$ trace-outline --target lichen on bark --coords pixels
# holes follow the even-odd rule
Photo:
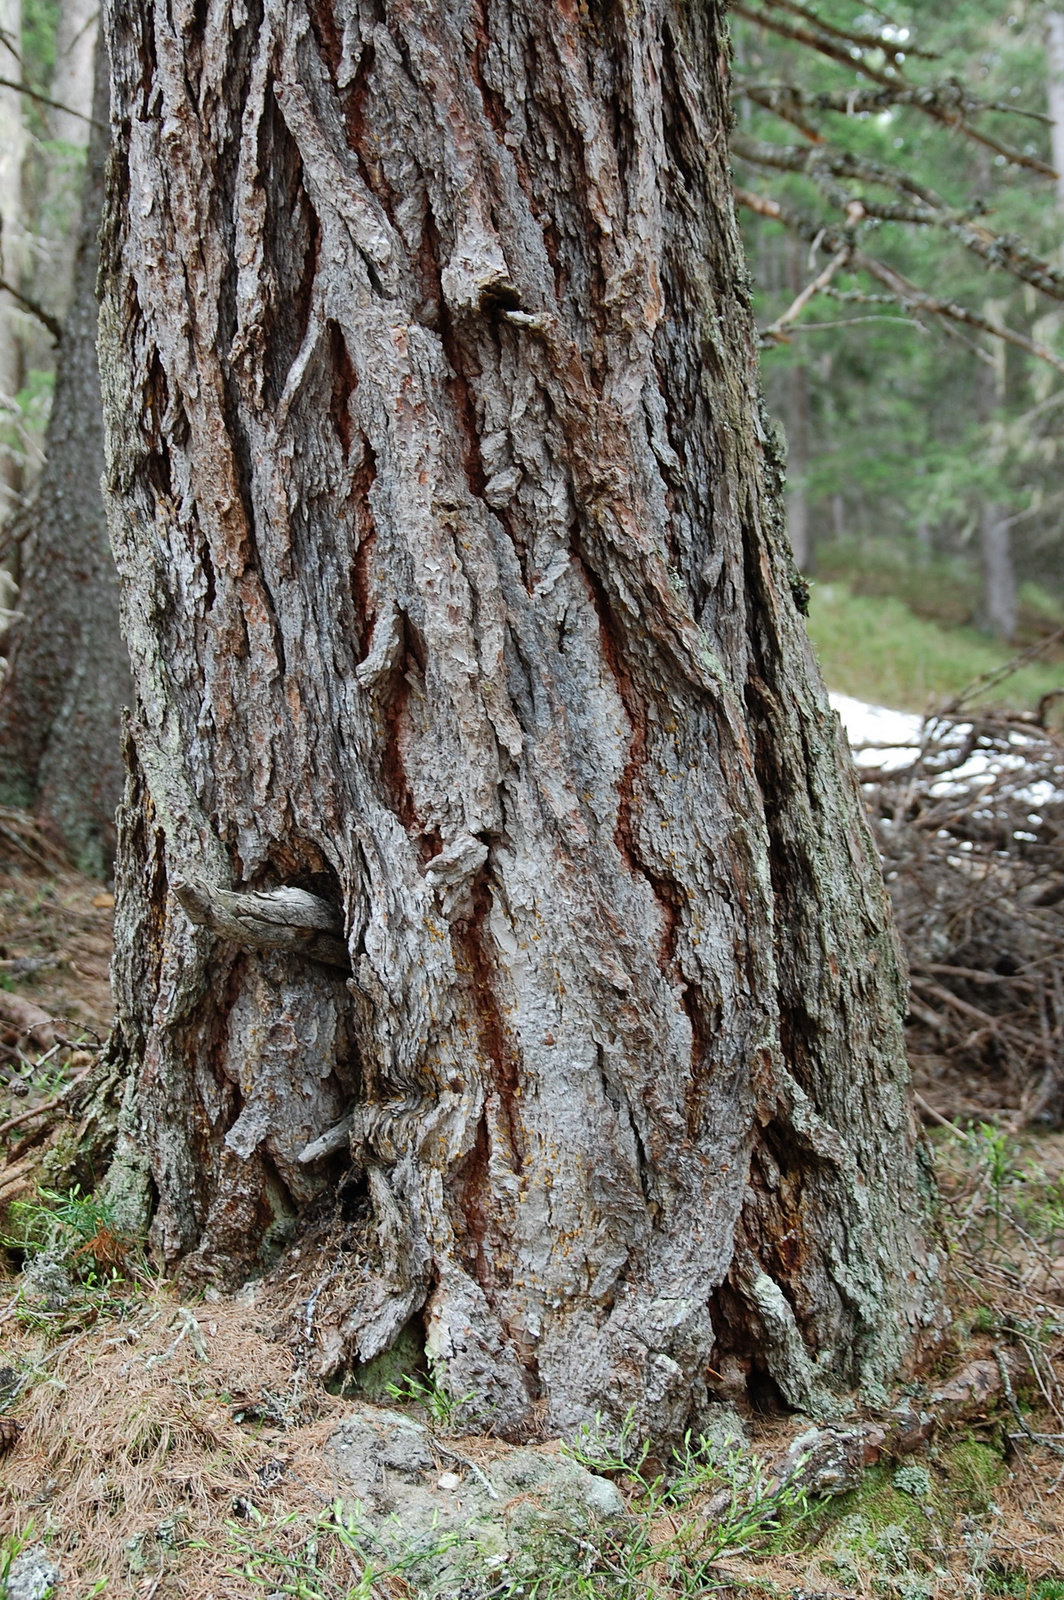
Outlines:
[[[720,10],[659,0],[586,6],[543,0],[238,0],[161,12],[138,0],[110,16],[116,149],[105,241],[103,337],[110,515],[139,702],[134,734],[143,824],[129,832],[128,916],[155,965],[119,982],[120,1023],[136,1083],[137,1141],[151,1160],[155,1249],[188,1272],[231,1281],[264,1268],[288,1229],[301,1228],[309,1329],[319,1372],[373,1360],[420,1317],[430,1360],[497,1430],[571,1429],[601,1411],[667,1441],[695,1420],[724,1359],[805,1406],[898,1370],[933,1305],[905,1089],[899,960],[860,799],[802,628],[758,391],[747,282],[729,189],[726,37]],[[352,971],[238,944],[188,919],[172,886],[180,880],[239,895],[295,887],[334,906],[342,918]]]

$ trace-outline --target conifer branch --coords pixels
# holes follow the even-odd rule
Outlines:
[[[62,323],[35,300],[25,294],[5,279],[0,276],[0,292],[6,292],[14,299],[49,332],[56,344],[61,342],[63,334]]]
[[[1039,158],[1004,143],[974,126],[968,118],[990,110],[1016,112],[1015,108],[976,99],[953,77],[924,87],[889,80],[867,69],[881,87],[875,91],[855,90],[807,94],[795,85],[758,83],[735,75],[733,86],[763,108],[798,127],[815,142],[823,142],[823,134],[810,122],[808,111],[826,111],[849,116],[908,106],[1000,155],[1011,164],[1023,167],[1055,180],[1057,170]],[[836,51],[832,58],[844,60],[847,66],[867,71],[860,63]],[[731,9],[756,21],[764,21],[737,4]]]
[[[865,215],[882,221],[942,228],[987,265],[1001,269],[1052,298],[1064,301],[1064,271],[1029,252],[1022,241],[1011,235],[999,235],[972,220],[971,214],[949,207],[937,194],[908,178],[906,174],[856,156],[847,151],[824,145],[810,147],[777,145],[732,134],[732,153],[751,166],[801,173],[809,177],[831,203],[848,216],[859,206]],[[888,188],[917,200],[919,205],[901,205],[856,195],[831,180],[844,176]]]
[[[799,236],[833,253],[849,251],[848,263],[849,269],[864,271],[887,289],[894,303],[911,314],[922,313],[942,320],[967,326],[1025,351],[1064,373],[1064,361],[1052,351],[1008,326],[997,324],[962,305],[927,293],[886,263],[854,247],[854,227],[834,229],[819,227],[815,221],[768,197],[736,186],[735,197],[740,205],[780,223]]]

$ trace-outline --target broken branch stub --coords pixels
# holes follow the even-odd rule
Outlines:
[[[189,920],[245,948],[286,951],[350,971],[350,957],[342,936],[344,924],[338,911],[324,900],[308,891],[288,886],[267,891],[235,892],[207,886],[201,882],[179,879],[172,884],[175,895]]]

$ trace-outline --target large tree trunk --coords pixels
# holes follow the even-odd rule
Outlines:
[[[132,0],[110,16],[118,158],[107,212],[102,337],[110,509],[139,704],[120,898],[119,1034],[136,1076],[111,1193],[153,1195],[155,1250],[188,1273],[231,1282],[261,1270],[305,1216],[328,1254],[301,1240],[283,1270],[304,1273],[318,1370],[370,1360],[416,1317],[447,1383],[500,1431],[572,1427],[600,1410],[667,1440],[694,1418],[720,1365],[772,1380],[795,1405],[828,1405],[827,1390],[889,1379],[934,1307],[934,1264],[924,1255],[901,1029],[905,986],[853,773],[796,612],[774,460],[765,455],[747,285],[729,189],[726,44],[720,11],[659,0],[585,7],[551,0],[389,0],[163,8]]]
[[[31,531],[19,602],[20,618],[11,633],[8,670],[0,694],[0,787],[7,799],[30,806],[52,821],[84,868],[102,875],[114,858],[115,811],[122,789],[120,715],[132,698],[127,654],[119,632],[118,589],[99,484],[103,468],[103,429],[96,348],[98,243],[107,145],[107,66],[101,51],[94,104],[96,124],[90,146],[71,303],[64,322],[53,407],[46,438],[46,461],[33,502],[23,516]]]

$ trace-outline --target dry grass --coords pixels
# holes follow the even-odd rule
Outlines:
[[[914,1539],[903,1572],[890,1573],[860,1554],[841,1574],[835,1559],[845,1518],[864,1517],[873,1530],[897,1516],[898,1499],[889,1486],[894,1463],[870,1473],[862,1489],[826,1506],[809,1524],[809,1538],[766,1558],[729,1562],[740,1592],[766,1597],[797,1596],[947,1600],[1008,1594],[1018,1600],[1061,1600],[1064,1595],[1064,1134],[1026,1133],[993,1143],[997,1131],[987,1124],[989,1135],[935,1132],[935,1160],[942,1202],[941,1219],[952,1327],[935,1367],[907,1397],[914,1409],[929,1407],[939,1419],[930,1447],[913,1458],[929,1471],[933,1489],[920,1540]],[[957,1471],[974,1445],[996,1468],[996,1479],[981,1491]],[[957,1399],[974,1374],[990,1392]],[[760,1429],[754,1438],[764,1448],[767,1429]],[[1008,1376],[1009,1393],[1001,1380],[1002,1365]]]
[[[29,1378],[15,1409],[25,1431],[2,1467],[0,1529],[44,1539],[65,1573],[64,1597],[89,1596],[102,1580],[115,1600],[170,1596],[209,1600],[286,1593],[322,1600],[363,1593],[393,1600],[413,1593],[394,1575],[361,1590],[363,1563],[336,1531],[331,1509],[341,1490],[329,1470],[323,1443],[351,1405],[307,1379],[283,1334],[293,1326],[294,1287],[281,1279],[235,1299],[182,1303],[169,1287],[126,1286],[60,1311],[37,1314],[12,1302],[18,1282],[8,1279],[9,1301],[0,1316],[0,1362]],[[1025,1133],[994,1145],[987,1135],[941,1132],[935,1140],[953,1321],[950,1345],[907,1404],[932,1407],[941,1419],[930,1450],[914,1458],[928,1467],[938,1495],[926,1538],[909,1552],[902,1573],[890,1574],[860,1556],[843,1576],[832,1563],[842,1516],[884,1516],[893,1462],[870,1475],[867,1489],[825,1507],[762,1557],[725,1557],[714,1572],[723,1593],[761,1597],[858,1595],[867,1600],[1007,1594],[1057,1600],[1048,1583],[1064,1574],[1064,1134]],[[748,1418],[753,1448],[765,1459],[778,1457],[800,1422],[777,1414]],[[985,1445],[998,1480],[982,1495],[958,1478],[956,1451]],[[940,1398],[951,1382],[982,1363],[991,1391],[968,1402]],[[561,1588],[559,1594],[687,1596],[670,1582],[644,1591],[609,1584],[590,1589]],[[505,1447],[489,1440],[460,1442],[460,1451],[485,1460]],[[676,1516],[665,1511],[651,1537],[663,1544],[676,1534]],[[997,1381],[997,1351],[1010,1377],[1012,1401]],[[93,1326],[76,1326],[90,1300]],[[683,1521],[700,1515],[697,1502],[679,1513]]]
[[[112,941],[113,899],[103,886],[73,869],[29,814],[0,807],[0,1154],[0,1223],[14,1201],[33,1197],[43,1174],[51,1182],[90,1184],[96,1176],[85,1150],[74,1156],[79,1126],[68,1114],[67,1094],[92,1070],[112,1014],[108,969]],[[48,1049],[16,1019],[29,1006],[47,1018],[54,1043]]]
[[[288,1350],[271,1336],[270,1313],[238,1300],[183,1307],[166,1288],[130,1301],[124,1314],[70,1334],[25,1324],[9,1306],[2,1335],[3,1364],[29,1375],[28,1391],[16,1410],[24,1432],[5,1462],[0,1495],[0,1527],[46,1540],[60,1564],[71,1595],[87,1594],[103,1578],[109,1596],[180,1595],[220,1599],[263,1592],[238,1573],[231,1527],[251,1503],[268,1524],[277,1512],[296,1521],[277,1531],[278,1550],[301,1542],[332,1501],[335,1490],[320,1446],[346,1406],[303,1380]]]
[[[97,1039],[106,1035],[112,1012],[108,972],[112,940],[113,898],[103,885],[73,869],[26,814],[0,807],[0,982],[67,1022],[71,1029]]]

